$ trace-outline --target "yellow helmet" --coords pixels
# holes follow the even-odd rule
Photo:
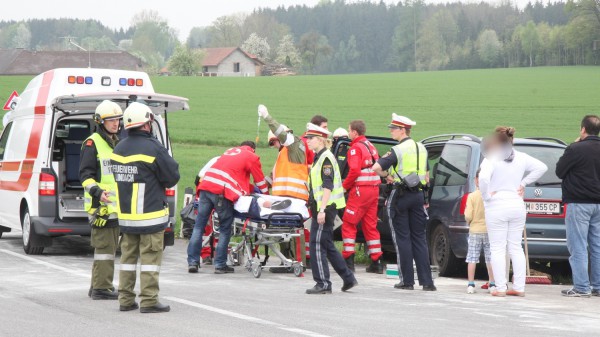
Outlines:
[[[137,128],[142,126],[148,122],[152,121],[154,119],[154,115],[151,109],[147,105],[136,102],[132,102],[126,109],[123,116],[125,129]]]
[[[98,124],[103,124],[105,120],[120,119],[124,116],[120,105],[112,101],[108,100],[104,100],[97,106],[94,115],[94,121]]]

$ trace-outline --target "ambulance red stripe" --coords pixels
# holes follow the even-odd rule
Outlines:
[[[34,108],[34,118],[27,147],[25,160],[22,162],[21,173],[17,181],[8,181],[0,180],[0,189],[12,191],[26,191],[28,188],[32,177],[35,160],[38,156],[42,133],[45,120],[43,116],[46,112],[46,105],[55,71],[49,71],[43,74],[42,83],[39,89],[35,107]],[[11,171],[9,170],[5,170],[3,166],[2,171]],[[12,161],[9,166],[13,164]]]

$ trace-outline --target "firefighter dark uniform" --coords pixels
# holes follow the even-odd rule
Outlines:
[[[122,112],[119,105],[110,101],[104,101],[98,106],[94,115],[94,119],[98,125],[98,130],[85,140],[81,148],[79,175],[84,191],[84,207],[89,217],[92,228],[91,233],[91,245],[95,248],[90,291],[88,295],[95,300],[102,299],[117,299],[117,294],[114,290],[113,280],[114,274],[114,262],[119,236],[119,229],[116,204],[116,185],[111,170],[110,157],[118,140],[117,134],[110,134],[103,125],[106,120],[122,119]],[[106,191],[110,203],[101,202],[101,198]]]
[[[427,163],[427,151],[423,144],[416,142],[409,137],[405,137],[385,156],[379,159],[378,163],[382,170],[389,170],[389,175],[394,178],[394,187],[386,203],[392,237],[396,247],[400,281],[395,288],[412,290],[415,283],[414,276],[413,259],[416,265],[419,284],[423,286],[423,290],[436,290],[432,280],[428,247],[426,239],[426,218],[424,190],[426,185]],[[394,115],[393,120],[389,127],[400,129],[410,129],[416,123],[405,117]],[[408,178],[411,174],[418,183],[413,187],[409,187],[410,183]]]
[[[149,107],[140,103],[135,102],[130,104],[124,113],[124,125],[129,132],[127,137],[116,146],[111,157],[113,174],[116,181],[120,228],[123,235],[121,242],[121,263],[119,289],[120,311],[136,310],[138,306],[135,301],[136,265],[140,259],[140,304],[142,313],[170,311],[170,307],[158,302],[159,284],[159,275],[163,251],[164,231],[169,222],[169,208],[164,189],[175,186],[180,177],[177,163],[169,154],[165,147],[146,129],[153,119],[153,114]]]
[[[342,291],[346,291],[358,284],[352,272],[347,266],[342,256],[335,246],[333,240],[333,231],[334,223],[338,210],[345,208],[345,201],[340,172],[336,159],[329,149],[325,147],[312,147],[311,149],[317,151],[309,175],[309,200],[312,216],[312,220],[310,232],[311,267],[314,280],[316,284],[313,288],[306,290],[307,294],[322,294],[331,293],[332,289],[328,264],[328,260],[334,269],[343,280]],[[310,138],[317,137],[326,140],[330,133],[324,129],[309,123],[305,137]],[[322,201],[326,190],[332,191],[325,205]],[[318,224],[318,217],[323,213],[325,219],[323,224]],[[312,138],[307,144],[313,144]]]

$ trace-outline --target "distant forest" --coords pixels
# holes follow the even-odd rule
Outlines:
[[[456,3],[432,5],[419,1],[400,2],[392,5],[374,2],[350,2],[338,1],[323,1],[315,7],[302,6],[282,7],[274,9],[258,9],[248,14],[237,14],[218,18],[209,27],[196,27],[191,30],[186,41],[178,41],[176,32],[157,12],[145,11],[135,15],[130,28],[117,30],[110,29],[93,20],[59,19],[0,22],[0,48],[55,49],[70,48],[63,37],[72,36],[81,46],[94,50],[123,49],[139,56],[152,68],[158,69],[168,64],[172,56],[178,60],[172,66],[201,62],[201,48],[239,46],[270,64],[277,64],[310,74],[401,71],[540,66],[595,65],[600,63],[600,0],[582,0],[544,4],[540,2],[531,3],[520,9],[508,2],[498,6],[486,3],[470,4]]]

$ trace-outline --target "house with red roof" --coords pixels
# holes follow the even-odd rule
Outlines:
[[[205,55],[203,61],[203,67],[202,72],[203,76],[219,76],[242,77],[260,76],[262,71],[264,64],[258,57],[244,51],[238,47],[232,47],[228,48],[208,48],[204,49]]]

